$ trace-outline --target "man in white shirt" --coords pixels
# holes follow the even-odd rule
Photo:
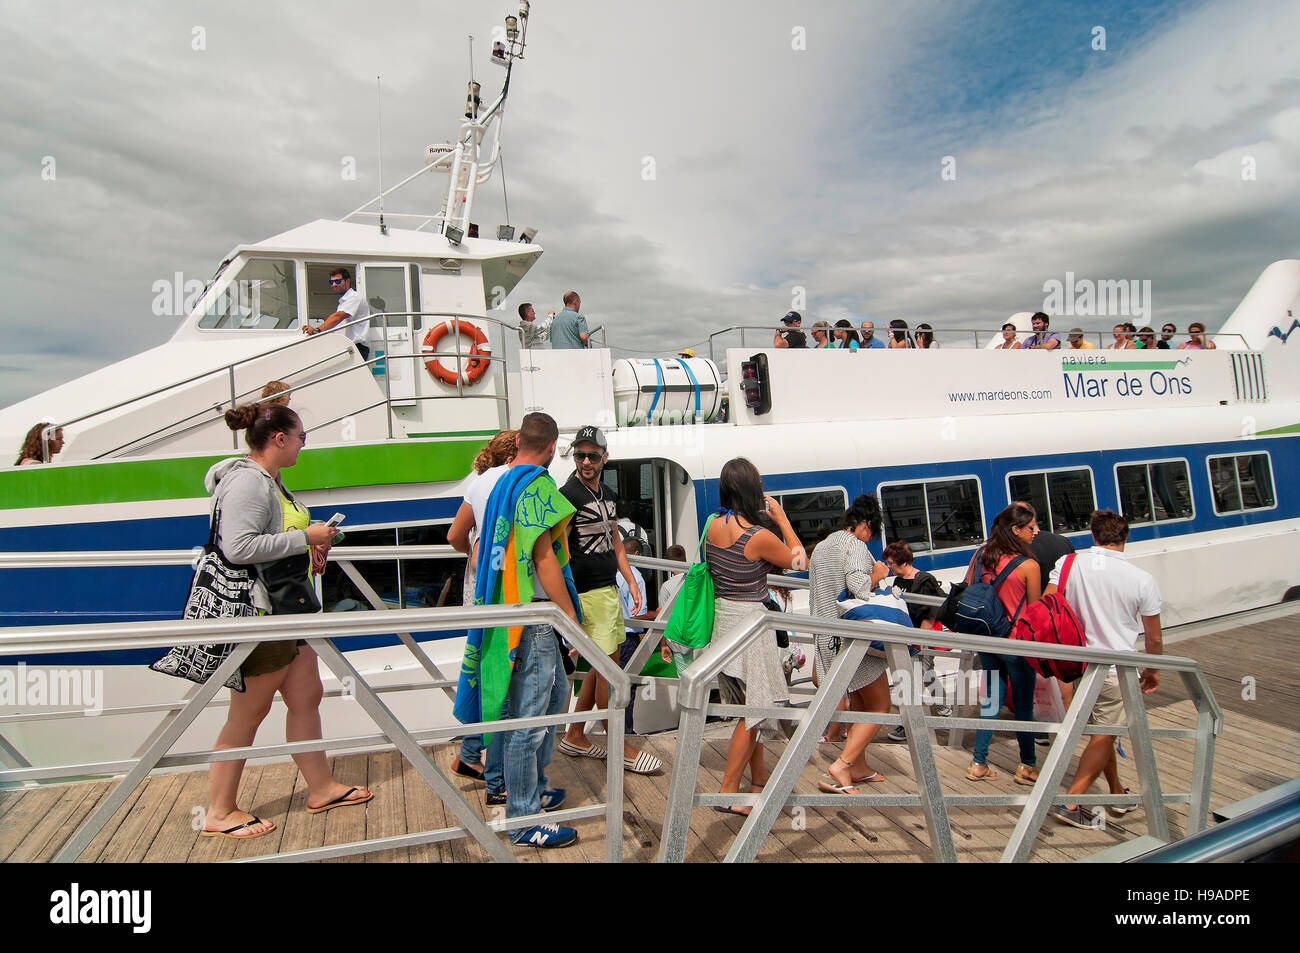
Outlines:
[[[533,306],[529,303],[524,303],[519,306],[518,311],[521,322],[520,326],[522,334],[522,347],[528,349],[550,349],[549,341],[551,326],[555,316],[555,311],[550,311],[545,319],[538,319]]]
[[[329,331],[343,322],[354,322],[344,328],[344,333],[356,347],[364,362],[369,360],[369,321],[353,319],[367,319],[370,313],[368,304],[352,286],[352,274],[349,268],[341,267],[334,270],[329,277],[331,289],[339,294],[338,310],[327,317],[319,328],[304,324],[302,332],[309,335]]]
[[[1156,582],[1149,573],[1129,563],[1123,554],[1129,531],[1127,520],[1113,511],[1101,510],[1092,513],[1091,524],[1094,545],[1088,552],[1075,554],[1064,594],[1083,624],[1087,646],[1101,649],[1134,652],[1139,635],[1144,636],[1146,654],[1162,655],[1162,636],[1160,622],[1161,597]],[[1119,782],[1114,748],[1116,735],[1092,735],[1084,748],[1077,773],[1067,794],[1084,794],[1098,777],[1104,773],[1112,794],[1129,793]],[[1116,672],[1112,666],[1088,721],[1094,725],[1119,725],[1124,719],[1124,707]],[[1080,806],[1067,804],[1052,809],[1057,820],[1079,828],[1095,828],[1093,815]],[[1146,668],[1139,673],[1142,693],[1155,692],[1159,684],[1159,670]],[[1045,595],[1057,592],[1064,556],[1053,569]],[[1115,814],[1127,814],[1129,807],[1111,808]]]

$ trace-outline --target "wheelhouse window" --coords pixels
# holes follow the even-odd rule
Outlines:
[[[247,262],[234,279],[212,299],[199,323],[199,328],[228,330],[237,329],[282,330],[297,326],[298,315],[296,265],[292,260],[254,259]]]
[[[1008,501],[1026,501],[1035,507],[1040,527],[1056,533],[1065,534],[1087,531],[1090,526],[1090,517],[1096,505],[1092,474],[1089,468],[1008,475]]]
[[[985,540],[984,523],[978,480],[973,477],[879,486],[879,498],[884,514],[885,541],[907,541],[915,553],[963,548],[977,545]]]
[[[846,493],[841,487],[811,491],[771,493],[785,512],[796,534],[808,553],[819,543],[840,527],[846,507]]]
[[[1258,509],[1272,508],[1276,503],[1269,453],[1248,454],[1211,457],[1207,461],[1212,492],[1214,511],[1218,516]]]
[[[1187,462],[1183,460],[1116,465],[1117,483],[1122,514],[1131,525],[1156,523],[1193,518],[1194,511]]]

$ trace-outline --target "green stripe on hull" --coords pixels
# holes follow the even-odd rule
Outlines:
[[[82,465],[25,467],[0,473],[0,510],[194,498],[206,495],[203,480],[209,467],[233,454],[181,458],[119,461]],[[357,486],[390,485],[461,480],[467,473],[482,443],[480,439],[431,442],[396,441],[391,443],[330,447],[306,450],[286,478],[295,491]]]
[[[1258,432],[1257,436],[1270,435],[1286,434],[1293,433],[1300,433],[1300,423],[1264,430]]]
[[[1068,359],[1062,363],[1062,370],[1067,372],[1082,371],[1117,371],[1140,370],[1173,370],[1180,364],[1177,360],[1163,361],[1122,361],[1111,363],[1106,361],[1096,362],[1084,362],[1072,363]]]

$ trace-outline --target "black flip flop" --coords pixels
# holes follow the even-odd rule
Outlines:
[[[453,771],[458,775],[471,778],[478,781],[485,781],[484,769],[480,767],[470,765],[457,758]]]

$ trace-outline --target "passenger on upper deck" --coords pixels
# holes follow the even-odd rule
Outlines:
[[[1059,348],[1061,344],[1059,334],[1048,330],[1050,322],[1049,317],[1042,311],[1032,314],[1031,323],[1035,333],[1025,340],[1022,345],[1022,349],[1036,349],[1051,350]]]
[[[1022,345],[1017,339],[1017,331],[1014,323],[1009,322],[1002,325],[1002,333],[1003,341],[994,349],[1021,349]]]
[[[1092,513],[1091,524],[1094,545],[1088,553],[1075,556],[1067,574],[1064,558],[1053,571],[1046,593],[1055,593],[1065,574],[1064,595],[1080,617],[1088,647],[1116,651],[1135,652],[1138,635],[1144,635],[1146,654],[1162,655],[1161,596],[1153,576],[1128,562],[1123,554],[1129,531],[1127,520],[1110,510],[1100,510]],[[1118,779],[1114,735],[1092,735],[1085,746],[1069,794],[1084,794],[1098,777],[1104,774],[1112,794],[1128,794]],[[1124,705],[1117,674],[1112,667],[1090,715],[1088,724],[1111,727],[1124,721]],[[1092,812],[1076,805],[1055,806],[1052,814],[1061,822],[1085,829],[1095,827]],[[1157,691],[1160,672],[1153,668],[1140,671],[1140,686],[1143,694]],[[1114,807],[1111,813],[1125,815],[1131,807]]]
[[[578,292],[570,291],[563,296],[564,310],[557,315],[552,323],[550,333],[551,345],[553,349],[581,349],[590,347],[588,326],[584,316],[580,313],[581,301]]]
[[[935,339],[934,331],[928,323],[923,323],[918,325],[915,338],[917,349],[938,349],[941,345]]]
[[[1154,329],[1148,326],[1144,326],[1138,333],[1137,342],[1137,346],[1141,349],[1155,349],[1155,334]]]
[[[46,427],[52,426],[50,422],[42,422],[35,425],[28,431],[14,465],[31,465],[51,462],[53,456],[62,450],[64,442],[64,435],[61,427],[52,434],[48,442],[48,455],[42,440],[42,433]]]
[[[879,339],[874,336],[875,329],[874,324],[871,320],[863,320],[861,327],[861,336],[862,340],[861,347],[864,349],[881,349],[886,348],[885,342]]]
[[[1178,349],[1216,349],[1216,345],[1205,337],[1205,327],[1203,323],[1199,322],[1193,322],[1189,327],[1189,340],[1180,345]]]
[[[522,339],[522,346],[526,349],[546,349],[550,347],[549,341],[553,319],[553,312],[544,320],[537,320],[533,306],[529,303],[522,303],[517,310],[521,321]]]
[[[1177,332],[1176,327],[1173,323],[1167,323],[1162,326],[1160,339],[1156,343],[1156,349],[1171,349],[1171,340]]]
[[[817,321],[812,325],[811,334],[814,342],[813,349],[830,349],[836,346],[831,339],[831,333],[829,323],[825,321]]]
[[[1120,323],[1113,326],[1113,333],[1114,343],[1106,349],[1135,349],[1135,345],[1129,338],[1126,324]]]
[[[305,323],[302,328],[303,333],[310,335],[328,331],[344,322],[352,322],[344,330],[347,337],[355,345],[363,360],[369,360],[370,351],[368,343],[369,323],[365,320],[353,320],[369,318],[369,306],[352,285],[352,274],[349,268],[341,267],[333,270],[328,277],[331,289],[339,294],[338,310],[327,317],[318,328]]]
[[[781,320],[786,329],[775,332],[773,348],[806,348],[806,336],[800,329],[802,317],[798,311],[789,311]]]
[[[855,350],[860,348],[857,333],[851,322],[846,319],[841,319],[836,322],[835,328],[832,333],[834,340],[834,347],[841,349],[848,349]]]
[[[915,345],[908,331],[908,325],[906,321],[900,318],[890,320],[891,336],[888,347],[892,349],[914,348]]]
[[[1068,336],[1069,344],[1067,349],[1096,349],[1096,345],[1093,344],[1085,338],[1082,329],[1076,327],[1071,329]]]

